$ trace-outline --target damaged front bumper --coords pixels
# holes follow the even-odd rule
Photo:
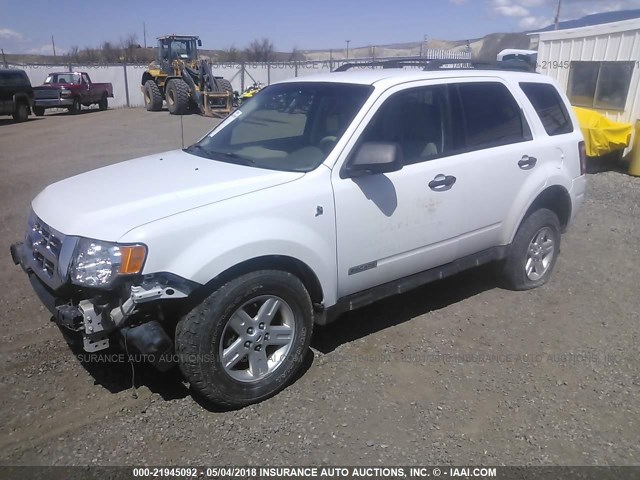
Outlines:
[[[167,300],[186,299],[198,285],[171,274],[147,275],[139,277],[138,281],[120,285],[109,291],[93,291],[71,285],[58,256],[54,259],[49,245],[43,250],[37,245],[19,242],[10,245],[11,257],[16,265],[20,265],[27,275],[34,290],[42,302],[52,314],[52,320],[60,327],[82,338],[82,349],[87,352],[95,352],[109,348],[111,340],[115,340],[129,348],[148,357],[158,369],[169,368],[166,364],[154,360],[172,352],[173,343],[158,317],[162,315],[160,305],[166,305]],[[63,250],[61,241],[56,253]],[[51,279],[58,280],[56,285]],[[46,267],[45,261],[51,264]]]

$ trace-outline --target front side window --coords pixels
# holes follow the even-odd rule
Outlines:
[[[404,164],[412,164],[449,155],[454,151],[454,143],[452,133],[447,87],[443,85],[415,88],[397,93],[387,99],[374,116],[361,138],[361,142],[375,142],[394,143],[398,144],[402,152]]]
[[[371,86],[334,83],[300,82],[277,84],[266,88],[245,103],[202,140],[184,151],[189,153],[214,160],[285,171],[310,171],[322,164],[373,90]]]
[[[592,62],[572,61],[571,65],[568,91],[568,95],[573,105],[599,109],[618,110],[624,110],[630,86],[634,66],[634,62]]]
[[[531,139],[531,133],[518,104],[505,85],[495,82],[475,82],[469,83],[457,84],[460,112],[466,132],[465,145],[467,149],[487,148],[521,142]]]
[[[521,88],[535,109],[548,135],[553,136],[573,132],[573,125],[569,116],[568,112],[562,99],[554,86],[550,84],[540,83],[520,83]]]

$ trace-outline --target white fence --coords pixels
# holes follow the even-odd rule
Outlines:
[[[42,85],[48,73],[59,71],[86,71],[94,82],[109,82],[113,84],[114,98],[109,101],[110,107],[137,107],[145,105],[141,89],[141,80],[143,72],[147,69],[147,65],[89,65],[75,64],[41,65],[29,64],[25,65],[9,64],[8,67],[22,69],[26,72],[33,86]],[[243,91],[245,87],[251,85],[256,81],[267,85],[290,78],[314,74],[331,72],[345,63],[365,63],[374,60],[398,60],[397,56],[387,58],[362,58],[346,60],[320,61],[255,63],[250,62],[236,63],[211,63],[213,74],[229,80],[236,91]],[[429,50],[424,57],[415,57],[415,59],[470,59],[470,53],[466,52],[439,50]]]

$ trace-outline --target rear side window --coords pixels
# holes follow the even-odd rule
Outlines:
[[[548,135],[554,136],[573,132],[573,126],[564,103],[553,85],[541,83],[520,83],[521,88],[531,102],[539,117]]]
[[[518,104],[505,85],[494,82],[479,82],[477,83],[457,84],[461,113],[466,131],[466,149],[487,148],[521,142],[531,139],[531,133]]]
[[[6,70],[0,73],[0,85],[5,86],[24,86],[29,85],[29,81],[27,77],[25,72],[18,70],[12,71]]]

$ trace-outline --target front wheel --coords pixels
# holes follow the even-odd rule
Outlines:
[[[539,209],[527,217],[520,226],[513,241],[509,255],[506,260],[501,273],[506,287],[515,290],[525,290],[535,288],[546,283],[550,278],[557,259],[560,247],[560,225],[557,215],[549,209]]]
[[[68,109],[71,114],[79,114],[81,110],[82,106],[81,102],[79,98],[80,97],[75,97],[73,100],[72,106]]]
[[[39,117],[44,116],[45,112],[45,108],[43,107],[34,106],[33,109],[33,113],[37,116]]]
[[[293,275],[284,271],[264,270],[243,275],[224,285],[188,314],[178,323],[176,331],[176,350],[182,371],[194,390],[213,403],[223,406],[237,408],[266,399],[285,387],[293,378],[301,366],[310,342],[313,325],[313,315],[310,297],[301,281]]]
[[[188,113],[190,97],[189,92],[189,88],[185,81],[181,79],[172,79],[167,82],[166,91],[166,100],[169,113],[173,115],[184,115]]]

